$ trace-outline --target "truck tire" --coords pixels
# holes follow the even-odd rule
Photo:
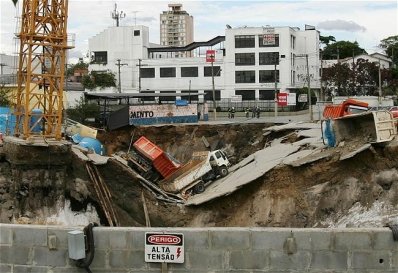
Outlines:
[[[225,166],[221,166],[218,171],[221,177],[223,177],[227,176],[229,172],[227,167]]]
[[[193,189],[195,194],[199,194],[204,192],[205,190],[205,185],[203,181],[201,181],[193,187],[195,188]]]

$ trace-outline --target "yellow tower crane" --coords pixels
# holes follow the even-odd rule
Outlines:
[[[66,50],[68,49],[67,40],[67,32],[68,0],[23,0],[22,9],[22,13],[21,30],[19,34],[20,44],[18,76],[18,86],[15,109],[14,113],[16,118],[15,136],[20,136],[27,139],[34,135],[40,135],[46,138],[55,138],[57,141],[61,139],[64,82]]]

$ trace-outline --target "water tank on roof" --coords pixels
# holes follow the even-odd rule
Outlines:
[[[101,142],[96,139],[87,137],[83,137],[85,138],[82,138],[78,145],[96,153],[97,154],[101,155],[105,155],[105,151],[104,147]]]

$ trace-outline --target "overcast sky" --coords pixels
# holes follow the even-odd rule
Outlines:
[[[398,34],[398,12],[396,0],[386,1],[366,1],[362,0],[346,1],[331,1],[327,0],[307,1],[171,1],[137,1],[125,0],[113,1],[105,0],[101,1],[93,0],[69,0],[68,32],[76,35],[75,48],[71,51],[69,56],[75,59],[87,53],[88,47],[88,39],[108,27],[115,25],[110,15],[115,3],[127,16],[121,20],[121,25],[134,25],[136,18],[136,25],[148,25],[150,33],[150,42],[159,44],[159,18],[162,11],[168,10],[168,3],[181,3],[187,12],[194,17],[194,41],[205,41],[219,35],[225,35],[226,24],[236,27],[241,26],[259,27],[267,25],[274,26],[289,26],[304,29],[305,24],[313,25],[320,31],[323,36],[335,36],[337,40],[356,41],[369,52],[381,51],[377,47],[381,39]],[[0,0],[0,35],[0,53],[12,54],[18,52],[13,37],[17,29],[15,16],[20,12],[20,8],[15,9],[11,0]]]

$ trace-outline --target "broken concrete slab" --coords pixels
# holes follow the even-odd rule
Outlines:
[[[81,150],[76,148],[76,145],[73,145],[71,150],[72,150],[73,153],[78,156],[78,158],[84,161],[89,161],[89,159]]]
[[[285,165],[288,165],[293,166],[293,163],[314,153],[314,151],[312,150],[302,150],[290,155],[283,159],[281,163]]]
[[[318,149],[316,150],[304,150],[297,153],[297,157],[301,155],[302,155],[302,157],[295,160],[289,160],[287,157],[287,160],[282,162],[286,165],[292,166],[293,167],[297,167],[302,166],[306,164],[312,163],[320,160],[323,159],[331,157],[334,153],[334,151],[332,150],[327,150],[323,151]],[[307,155],[305,154],[308,153]],[[294,158],[293,156],[292,159]]]
[[[285,130],[297,130],[316,129],[321,129],[321,127],[320,123],[316,123],[300,122],[296,122],[292,123],[287,123],[289,124],[271,126],[263,129],[264,132],[270,131],[277,132]]]
[[[285,157],[296,152],[299,148],[299,146],[288,144],[280,144],[268,147],[253,154],[254,160],[231,173],[226,177],[216,181],[213,184],[209,185],[204,193],[192,196],[187,200],[186,205],[198,205],[209,201],[221,196],[228,195],[245,185],[259,178],[282,162]]]
[[[316,138],[321,139],[322,137],[322,132],[320,126],[319,127],[319,128],[304,130],[299,131],[297,134],[299,137],[303,137]]]
[[[351,158],[360,153],[368,149],[373,146],[369,143],[365,144],[351,152],[347,153],[341,155],[339,160],[342,161]]]
[[[95,165],[102,165],[106,164],[109,158],[109,157],[104,156],[96,154],[97,153],[91,153],[87,154],[87,156],[91,162]]]

